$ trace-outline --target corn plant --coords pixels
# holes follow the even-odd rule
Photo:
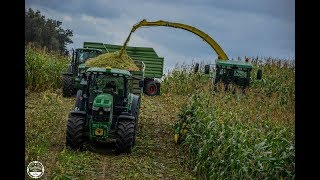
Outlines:
[[[49,89],[56,89],[61,87],[61,74],[66,71],[67,66],[69,59],[57,54],[48,52],[44,49],[37,48],[30,46],[26,46],[25,49],[25,88],[32,91],[41,91]]]

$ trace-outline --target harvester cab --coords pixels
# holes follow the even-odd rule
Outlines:
[[[130,153],[135,141],[140,105],[140,96],[132,94],[128,88],[129,80],[133,78],[130,72],[126,70],[107,68],[90,67],[85,71],[81,84],[81,89],[78,90],[76,98],[75,109],[70,112],[68,122],[67,128],[66,145],[72,149],[77,149],[82,147],[86,138],[91,142],[115,142],[117,152],[122,153]]]
[[[71,62],[68,66],[67,72],[63,74],[62,78],[62,82],[63,88],[62,87],[63,96],[65,97],[69,97],[75,94],[76,90],[80,88],[81,74],[85,72],[85,67],[84,63],[90,58],[93,58],[102,54],[102,50],[98,49],[90,48],[77,48],[72,54],[72,58]]]

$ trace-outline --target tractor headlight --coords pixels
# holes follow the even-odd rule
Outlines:
[[[111,110],[110,106],[109,108],[103,108],[104,111],[111,111]]]

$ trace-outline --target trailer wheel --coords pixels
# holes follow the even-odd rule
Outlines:
[[[150,81],[146,84],[145,89],[145,93],[150,96],[152,96],[156,95],[158,91],[158,87],[154,81]]]

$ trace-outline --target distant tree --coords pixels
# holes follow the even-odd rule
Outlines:
[[[30,42],[37,46],[44,47],[51,51],[55,51],[64,54],[66,50],[66,45],[72,43],[71,37],[73,36],[73,31],[69,29],[64,30],[61,26],[63,22],[47,18],[46,20],[45,16],[41,15],[40,11],[38,9],[36,12],[30,8],[25,10],[25,44]]]

